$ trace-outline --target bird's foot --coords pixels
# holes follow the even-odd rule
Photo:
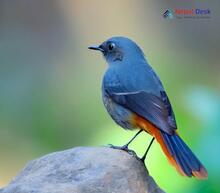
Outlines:
[[[143,158],[139,158],[141,162],[145,165],[145,162],[146,156],[141,157]]]
[[[119,146],[115,146],[111,144],[109,144],[110,148],[124,150],[125,151],[129,151],[128,146],[127,145]]]
[[[108,147],[115,149],[121,150],[125,151],[131,155],[137,156],[136,155],[136,153],[132,150],[128,149],[128,146],[127,145],[119,146],[115,146],[111,144],[108,144]]]

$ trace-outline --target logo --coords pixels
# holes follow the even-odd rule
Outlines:
[[[172,19],[173,17],[174,16],[172,11],[171,10],[167,10],[163,13],[163,17],[166,18]]]
[[[202,9],[196,8],[194,9],[168,9],[163,13],[163,17],[166,18],[173,19],[171,18],[184,19],[206,19],[211,18],[211,10],[209,9]]]

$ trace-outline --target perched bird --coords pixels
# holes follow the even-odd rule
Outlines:
[[[155,138],[158,143],[159,143],[164,153],[169,161],[177,170],[180,174],[189,177],[194,176],[199,179],[205,179],[208,175],[206,169],[190,149],[179,136],[177,132],[177,126],[174,114],[169,99],[159,78],[146,60],[144,54],[138,45],[133,41],[125,37],[112,37],[101,44],[97,46],[90,46],[89,49],[101,51],[108,64],[108,68],[104,76],[102,86],[102,95],[104,104],[108,112],[114,121],[122,127],[126,129],[140,129],[136,135],[125,145],[120,148],[124,150],[128,150],[128,146],[140,132],[145,131],[153,136],[151,142],[142,158],[144,162],[147,153]]]

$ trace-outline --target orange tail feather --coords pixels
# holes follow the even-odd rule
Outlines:
[[[190,175],[185,172],[184,173],[184,169],[181,165],[171,153],[166,144],[162,135],[161,131],[152,124],[146,120],[141,117],[137,116],[136,115],[135,120],[136,126],[141,128],[156,138],[168,160],[176,169],[182,176],[194,176],[199,179],[202,179],[207,178],[208,175],[206,170],[199,161],[197,162],[201,164],[201,167],[198,169],[200,170],[191,170],[190,169],[191,173]],[[187,160],[180,160],[184,162]]]

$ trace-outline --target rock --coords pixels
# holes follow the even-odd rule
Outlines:
[[[52,153],[30,162],[27,165],[7,186],[0,190],[0,193],[161,193],[163,192],[156,184],[152,177],[148,175],[148,172],[143,163],[133,155],[121,150],[114,149],[107,147],[78,147],[75,148],[59,152]]]

